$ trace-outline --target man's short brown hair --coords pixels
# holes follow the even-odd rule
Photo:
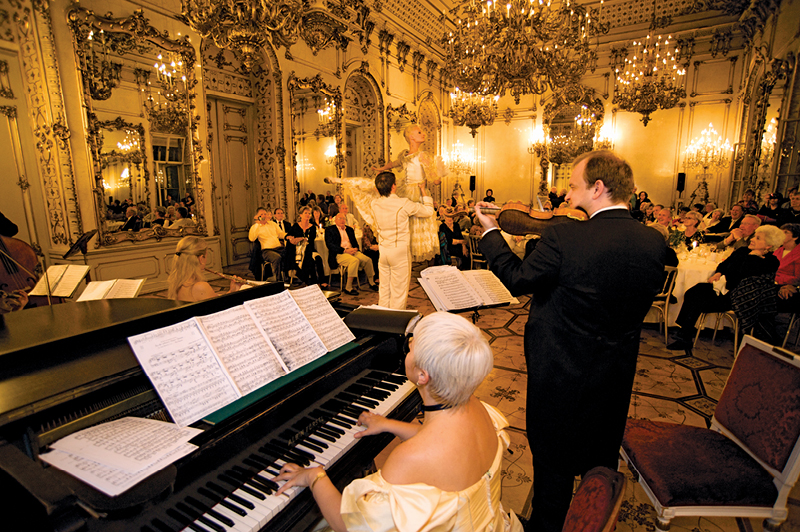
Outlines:
[[[583,177],[589,187],[593,186],[598,180],[602,181],[609,192],[611,199],[616,203],[628,201],[633,192],[634,187],[633,174],[631,169],[627,162],[610,151],[591,151],[583,154],[574,159],[573,168],[582,161],[587,161]]]

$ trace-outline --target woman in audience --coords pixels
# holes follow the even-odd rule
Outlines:
[[[706,217],[704,217],[700,227],[704,232],[720,223],[721,218],[723,217],[724,211],[718,208],[713,209]]]
[[[324,282],[324,270],[321,256],[315,252],[315,241],[317,233],[317,226],[311,222],[312,209],[306,206],[300,209],[300,220],[289,228],[286,238],[286,249],[285,256],[286,264],[285,271],[298,270],[298,276],[305,284],[315,284],[319,283],[322,288],[327,288],[328,284]],[[297,245],[304,247],[299,268],[297,262]]]
[[[732,309],[731,293],[743,279],[755,276],[775,274],[780,264],[778,260],[771,252],[778,248],[785,240],[784,232],[774,226],[760,226],[756,230],[748,246],[736,249],[728,258],[719,264],[714,275],[710,277],[706,283],[699,283],[685,292],[683,304],[676,321],[680,328],[677,341],[668,345],[668,349],[677,350],[684,349],[690,352],[696,331],[695,325],[700,315],[705,312],[722,312]],[[712,284],[720,280],[725,275],[727,293],[723,294],[717,292]]]
[[[425,317],[417,324],[405,363],[406,375],[417,387],[423,402],[424,420],[422,424],[399,422],[366,411],[359,416],[358,424],[366,428],[356,439],[389,432],[403,441],[391,452],[381,470],[351,483],[340,493],[321,467],[302,468],[295,464],[284,464],[277,479],[288,481],[277,491],[279,495],[292,486],[308,487],[329,526],[338,532],[385,532],[401,530],[430,530],[521,532],[522,526],[514,513],[506,513],[501,503],[502,455],[510,440],[503,429],[509,425],[500,412],[472,395],[492,369],[493,359],[491,349],[479,329],[462,317],[444,312],[436,312]]]
[[[315,205],[312,209],[312,218],[313,222],[312,223],[316,226],[318,230],[324,229],[325,225],[325,217],[320,207]]]
[[[782,246],[775,251],[774,255],[778,258],[780,265],[776,274],[775,282],[781,286],[782,292],[785,286],[791,285],[795,286],[800,285],[800,246],[797,245],[800,240],[800,224],[789,223],[783,225],[781,229],[785,235],[785,239]]]
[[[204,271],[206,264],[207,243],[204,239],[194,236],[185,236],[178,242],[171,271],[168,278],[168,298],[190,302],[199,301],[213,297],[217,295],[209,283],[204,280]],[[229,293],[237,291],[241,285],[231,279]]]
[[[647,192],[643,191],[639,191],[633,210],[642,211],[642,204],[645,202],[650,202]]]
[[[698,227],[702,219],[698,212],[691,211],[684,214],[683,219],[683,226],[671,229],[670,234],[669,245],[677,250],[683,245],[690,249],[705,242],[704,235]]]

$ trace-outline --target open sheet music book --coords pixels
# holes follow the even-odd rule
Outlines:
[[[71,297],[77,287],[89,271],[89,266],[75,265],[52,265],[47,270],[46,274],[42,276],[33,289],[28,295],[33,296],[48,296],[47,284],[49,283],[50,291],[50,295],[54,297]]]
[[[427,268],[421,272],[420,283],[437,310],[443,311],[462,310],[513,303],[518,302],[497,277],[490,270],[473,270],[461,271],[452,266],[445,265]]]
[[[183,322],[128,338],[133,351],[176,424],[186,426],[223,407],[239,398],[351,341],[355,338],[325,297],[317,284],[302,288],[248,301],[241,305],[211,315],[195,317]]]
[[[97,281],[89,282],[84,290],[76,301],[84,301],[104,299],[129,298],[134,298],[138,296],[145,279],[115,279],[117,280]]]

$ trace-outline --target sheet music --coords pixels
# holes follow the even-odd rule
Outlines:
[[[490,270],[470,270],[461,272],[470,284],[480,296],[484,305],[508,303],[514,299],[512,295],[499,279]]]
[[[244,305],[258,326],[265,332],[288,369],[292,371],[314,360],[327,353],[325,346],[288,291],[284,291],[279,294],[245,302]]]
[[[146,279],[117,279],[109,290],[104,299],[127,298],[133,298],[137,297],[140,290],[145,280]]]
[[[186,443],[174,449],[150,466],[138,472],[132,473],[98,463],[92,460],[61,451],[56,450],[40,455],[41,459],[55,467],[64,471],[108,495],[114,497],[126,491],[146,478],[192,452],[198,447],[194,445]]]
[[[49,284],[51,296],[55,296],[55,289],[60,279],[64,275],[69,265],[53,265],[48,268],[46,273],[39,280],[29,295],[36,296],[46,296],[48,293],[47,284]]]
[[[289,292],[324,344],[329,353],[355,339],[354,335],[344,323],[325,296],[317,284]]]
[[[213,314],[198,318],[223,364],[243,395],[256,389],[287,373],[282,364],[274,347],[262,334],[250,315],[242,305]]]
[[[202,431],[198,429],[187,427],[179,427],[173,423],[143,418],[126,417],[90,427],[60,439],[50,446],[54,449],[91,460],[112,467],[131,472],[136,472],[150,466],[162,456],[187,442]]]
[[[58,281],[56,288],[53,291],[52,295],[58,297],[71,297],[78,285],[83,279],[89,271],[89,266],[69,265]]]
[[[176,424],[186,426],[234,401],[240,396],[232,379],[225,370],[202,333],[199,323],[193,319],[163,328],[127,338],[141,365],[153,384]]]
[[[89,282],[82,293],[77,299],[77,301],[86,301],[103,299],[108,291],[114,285],[114,280],[110,280],[108,281],[95,281]]]
[[[451,267],[447,267],[451,269],[439,269],[424,276],[426,283],[422,284],[426,291],[431,290],[435,293],[436,297],[446,310],[454,310],[481,306],[482,302],[480,297],[470,285],[466,281],[462,273],[457,268]],[[425,274],[427,270],[421,272]]]

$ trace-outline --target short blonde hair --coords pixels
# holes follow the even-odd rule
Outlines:
[[[786,238],[782,229],[772,225],[759,226],[755,231],[755,233],[762,233],[770,251],[774,251],[782,245]]]
[[[480,330],[463,317],[445,312],[437,312],[427,316],[421,320],[414,330],[414,357],[416,366],[429,374],[431,379],[429,389],[436,400],[445,405],[456,407],[466,404],[477,388],[489,374],[493,366],[493,354],[488,342]]]

